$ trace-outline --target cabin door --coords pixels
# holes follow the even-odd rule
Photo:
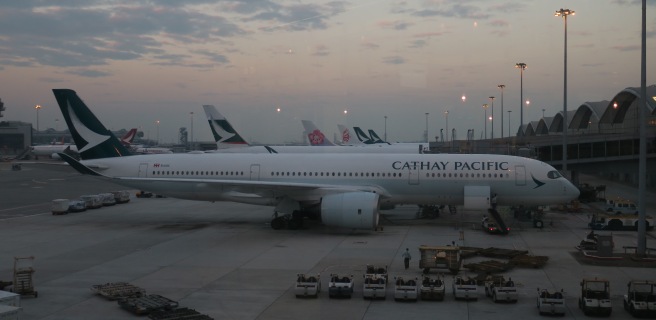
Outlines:
[[[138,176],[141,177],[147,177],[148,167],[148,163],[140,163],[139,166]]]
[[[525,186],[526,184],[526,171],[525,166],[521,165],[517,165],[516,167],[515,165],[515,173],[516,185],[519,186]]]
[[[250,180],[254,181],[258,181],[259,180],[260,172],[260,165],[258,164],[252,164],[250,168]]]

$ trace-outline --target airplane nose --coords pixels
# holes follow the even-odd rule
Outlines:
[[[565,181],[564,184],[564,189],[565,193],[569,198],[573,200],[578,198],[580,194],[580,190],[574,185],[569,181]]]

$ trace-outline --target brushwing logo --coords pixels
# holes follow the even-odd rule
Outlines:
[[[218,136],[218,143],[222,143],[231,138],[235,136],[235,133],[232,133],[227,131],[220,125],[219,120],[215,120],[214,118],[211,118],[210,124],[217,134]]]
[[[82,121],[78,118],[77,114],[73,111],[69,101],[67,101],[68,112],[73,126],[82,139],[88,143],[84,147],[79,150],[79,152],[84,152],[104,142],[110,138],[110,136],[98,134],[85,126]]]
[[[534,188],[535,189],[536,189],[544,185],[545,185],[545,183],[538,180],[532,175],[531,176],[533,180],[536,185]]]

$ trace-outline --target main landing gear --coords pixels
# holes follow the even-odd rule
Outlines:
[[[302,213],[298,211],[295,211],[291,214],[286,214],[278,217],[278,212],[274,212],[273,218],[271,221],[271,229],[278,230],[286,228],[291,230],[295,230],[303,228],[303,217]]]

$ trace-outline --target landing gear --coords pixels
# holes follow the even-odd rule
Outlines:
[[[271,227],[275,230],[279,230],[285,228],[292,230],[302,229],[304,216],[300,211],[295,211],[291,214],[288,214],[280,216],[279,217],[277,212],[274,213],[274,217],[271,221]]]

